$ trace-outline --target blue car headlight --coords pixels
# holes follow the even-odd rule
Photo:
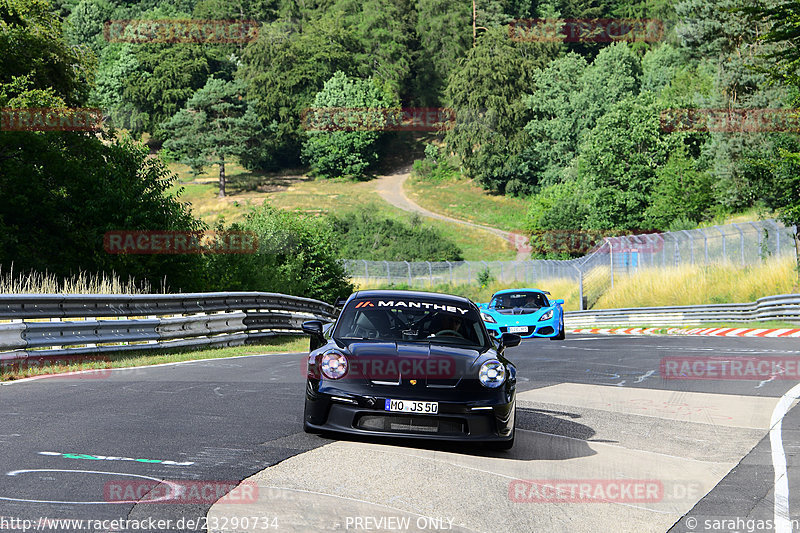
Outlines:
[[[490,315],[488,313],[482,312],[481,313],[481,318],[486,322],[493,323],[497,323],[495,319]]]
[[[504,365],[500,361],[494,360],[490,360],[482,364],[479,373],[479,379],[482,385],[488,388],[496,388],[500,386],[504,383],[506,376],[506,370]]]
[[[553,315],[553,310],[551,309],[552,310],[548,311],[541,316],[539,320],[540,321],[544,321],[552,319]]]

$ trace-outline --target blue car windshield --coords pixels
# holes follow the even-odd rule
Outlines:
[[[549,302],[544,294],[536,292],[522,292],[518,293],[507,293],[495,296],[488,307],[497,309],[532,308],[540,308],[549,306]]]
[[[427,342],[452,345],[466,345],[472,347],[485,347],[491,344],[484,332],[483,323],[479,313],[470,307],[445,302],[405,299],[389,299],[372,298],[351,301],[342,312],[336,324],[333,337],[338,340],[370,340],[416,342]]]

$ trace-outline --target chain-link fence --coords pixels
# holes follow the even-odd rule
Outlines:
[[[583,247],[587,239],[597,241],[592,250],[581,258],[568,260],[424,262],[345,260],[345,267],[350,276],[365,285],[393,284],[421,288],[444,284],[472,284],[492,279],[502,282],[517,282],[530,285],[542,280],[569,280],[578,283],[582,310],[590,308],[608,288],[613,287],[615,276],[631,274],[642,268],[662,268],[689,265],[717,264],[722,263],[745,265],[755,264],[773,257],[796,256],[794,235],[797,227],[787,228],[772,219],[674,232],[604,237],[578,230],[568,237]],[[563,231],[558,233],[559,240],[564,238]]]

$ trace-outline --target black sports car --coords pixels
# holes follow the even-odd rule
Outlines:
[[[514,442],[516,367],[503,356],[503,348],[519,345],[520,336],[506,333],[498,341],[489,336],[476,304],[465,298],[442,294],[406,291],[373,290],[357,292],[348,298],[336,323],[325,325],[320,321],[306,321],[302,329],[312,336],[312,349],[308,357],[304,428],[308,432],[325,430],[375,436],[394,436],[459,441],[484,441],[499,449],[510,449]]]

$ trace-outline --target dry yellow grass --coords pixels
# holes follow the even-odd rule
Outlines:
[[[148,293],[152,292],[150,285],[146,282],[138,282],[131,277],[126,282],[114,275],[93,275],[83,272],[68,278],[61,278],[49,273],[30,272],[24,273],[14,272],[13,268],[4,274],[0,269],[0,294],[133,294]]]
[[[606,291],[598,300],[593,308],[611,308],[665,306],[724,303],[741,303],[752,302],[761,297],[798,292],[794,257],[770,260],[758,265],[746,267],[730,264],[722,264],[707,266],[695,266],[687,265],[671,268],[642,269],[629,276],[616,276],[614,287]]]

